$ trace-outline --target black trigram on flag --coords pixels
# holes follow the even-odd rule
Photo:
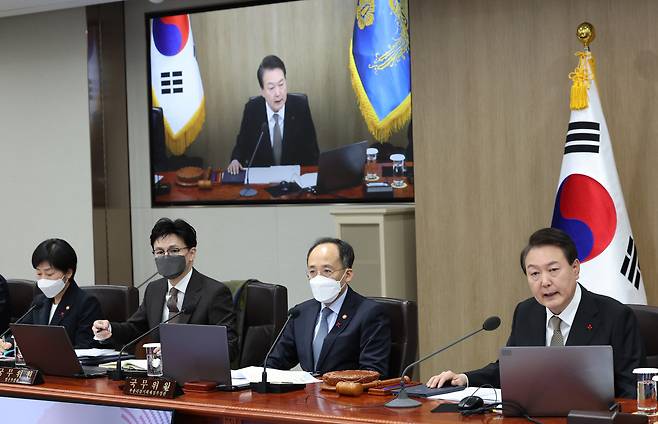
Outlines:
[[[600,135],[600,124],[597,122],[578,121],[569,123],[564,152],[564,154],[575,153],[599,153]]]
[[[627,247],[626,256],[621,267],[620,272],[628,279],[630,283],[634,285],[636,289],[639,289],[640,282],[641,278],[641,274],[640,270],[637,250],[632,237],[629,236],[628,246]]]
[[[172,72],[161,72],[161,94],[183,93],[183,71],[174,71]]]

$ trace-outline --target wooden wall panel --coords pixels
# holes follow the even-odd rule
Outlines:
[[[524,0],[410,0],[410,7],[416,163],[416,220],[421,352],[427,352],[479,326],[488,315],[500,315],[504,323],[495,334],[482,334],[428,362],[422,369],[423,379],[442,369],[467,370],[494,360],[508,336],[514,306],[530,294],[518,263],[518,254],[532,231],[550,224],[569,114],[569,74],[577,64],[573,53],[583,48],[574,36],[577,25],[584,20],[594,23],[598,35],[591,48],[597,60],[599,88],[631,221],[637,241],[649,303],[658,304],[655,257],[658,246],[657,210],[658,200],[658,168],[651,164],[658,153],[657,85],[658,79],[658,4],[649,0],[618,1]]]

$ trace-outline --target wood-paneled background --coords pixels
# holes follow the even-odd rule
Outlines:
[[[655,164],[658,148],[658,2],[647,0],[614,1],[574,0],[410,0],[416,177],[416,225],[421,352],[427,352],[479,326],[488,315],[500,315],[504,323],[494,334],[481,334],[423,365],[423,379],[442,369],[461,371],[479,367],[496,358],[499,347],[507,341],[514,306],[530,294],[518,263],[518,254],[533,230],[550,225],[569,115],[569,74],[578,62],[573,53],[583,48],[574,36],[577,24],[589,20],[598,32],[591,49],[596,57],[599,89],[612,140],[619,173],[640,257],[649,304],[658,304],[656,257],[658,246],[658,169]]]
[[[358,108],[350,80],[348,65],[349,47],[355,16],[355,2],[351,0],[307,0],[230,9],[190,15],[196,50],[206,96],[206,123],[198,138],[188,150],[187,154],[205,157],[210,165],[223,167],[227,164],[238,133],[244,105],[250,97],[261,94],[256,72],[262,58],[269,54],[275,54],[283,60],[287,69],[288,91],[307,93],[321,151],[363,140],[375,141],[369,133]],[[391,142],[404,148],[407,144],[406,128],[391,137]]]

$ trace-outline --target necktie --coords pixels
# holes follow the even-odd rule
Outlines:
[[[313,346],[314,368],[317,371],[318,360],[321,352],[324,341],[328,333],[328,324],[327,320],[328,316],[332,313],[331,309],[327,307],[322,310],[319,327],[318,331],[313,341]]]
[[[273,142],[272,149],[273,147],[274,165],[281,165],[282,145],[282,138],[281,131],[279,123],[279,115],[275,113],[273,116],[275,123],[273,130]]]
[[[563,336],[561,332],[560,325],[562,320],[558,316],[554,316],[550,318],[549,323],[550,327],[553,329],[553,333],[552,337],[550,341],[550,346],[564,346],[564,341]]]
[[[169,291],[169,298],[166,303],[168,310],[168,319],[174,315],[179,312],[178,306],[177,306],[179,290],[175,287],[172,287]],[[176,323],[177,318],[171,321]]]

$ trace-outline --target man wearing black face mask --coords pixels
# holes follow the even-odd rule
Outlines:
[[[193,307],[192,314],[184,313],[169,322],[209,325],[223,325],[227,327],[227,331],[230,357],[234,358],[238,352],[238,342],[235,327],[236,322],[230,290],[223,284],[200,273],[193,268],[197,243],[195,230],[186,222],[180,219],[173,221],[167,218],[161,218],[154,226],[150,238],[157,269],[164,278],[152,282],[147,286],[142,303],[137,311],[125,323],[111,322],[104,320],[95,321],[92,327],[96,340],[108,340],[116,345],[122,345],[183,310]]]

